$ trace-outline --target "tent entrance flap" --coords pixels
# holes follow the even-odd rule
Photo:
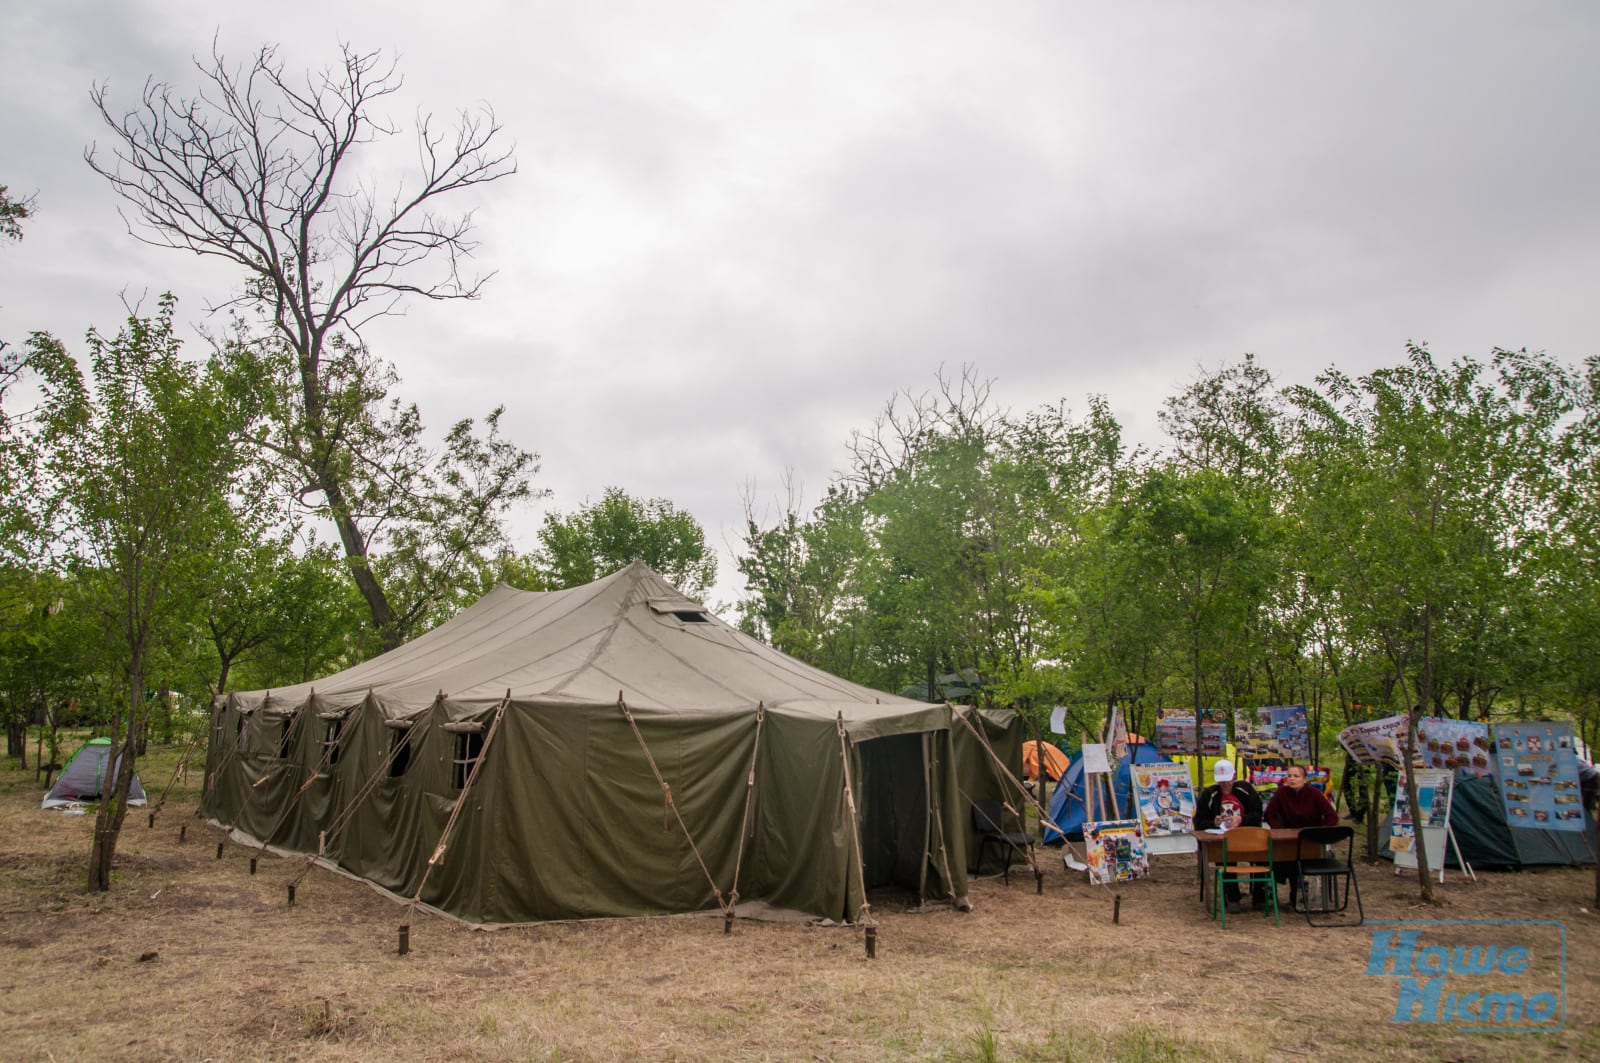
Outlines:
[[[859,766],[857,784],[865,885],[869,890],[894,885],[923,894],[923,873],[927,857],[929,815],[924,736],[919,732],[872,739],[855,745]]]

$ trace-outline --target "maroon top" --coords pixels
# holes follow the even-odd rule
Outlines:
[[[1270,826],[1277,828],[1299,828],[1338,825],[1338,816],[1329,800],[1319,791],[1309,784],[1297,791],[1282,785],[1278,788],[1266,806],[1264,817]]]

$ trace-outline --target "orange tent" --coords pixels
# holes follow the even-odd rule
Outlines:
[[[1044,745],[1046,773],[1051,781],[1059,780],[1068,768],[1070,761],[1069,756],[1053,745]],[[1025,778],[1032,779],[1037,778],[1039,765],[1038,742],[1030,740],[1023,744],[1023,768]]]

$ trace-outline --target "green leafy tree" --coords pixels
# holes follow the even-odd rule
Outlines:
[[[699,598],[716,581],[716,558],[707,545],[703,530],[691,515],[664,499],[638,500],[616,487],[609,487],[600,500],[568,515],[548,513],[539,533],[537,565],[546,586],[554,590],[590,583],[636,560],[642,560],[688,595]]]
[[[21,241],[23,234],[21,222],[32,216],[34,205],[32,197],[18,198],[11,195],[6,185],[0,185],[0,238],[16,241]]]
[[[56,341],[36,334],[32,345],[52,350],[51,372],[44,377],[41,416],[46,482],[58,515],[57,540],[73,566],[92,586],[105,634],[122,648],[126,695],[116,779],[97,816],[89,872],[92,888],[109,890],[112,861],[124,816],[144,714],[148,657],[209,553],[237,466],[236,429],[249,421],[249,411],[221,376],[183,358],[173,326],[175,299],[164,295],[155,318],[135,317],[112,339],[90,330],[87,381]]]
[[[1547,514],[1550,441],[1568,400],[1559,381],[1550,391],[1532,391],[1523,386],[1532,376],[1549,380],[1555,366],[1509,352],[1497,352],[1493,371],[1470,358],[1440,366],[1425,348],[1412,345],[1405,364],[1353,379],[1332,371],[1319,378],[1317,389],[1297,388],[1294,399],[1304,414],[1297,464],[1299,511],[1319,532],[1305,543],[1321,545],[1305,558],[1311,577],[1336,606],[1345,642],[1374,647],[1383,657],[1395,682],[1389,688],[1409,713],[1407,763],[1414,749],[1417,722],[1424,713],[1441,709],[1453,675],[1465,709],[1487,716],[1494,691],[1510,672],[1495,647],[1515,646],[1525,614],[1509,606],[1533,590],[1522,582]],[[1424,853],[1418,855],[1423,900],[1434,899]]]
[[[492,112],[464,113],[452,129],[420,116],[414,130],[420,170],[384,195],[366,177],[364,148],[400,133],[376,112],[402,85],[392,63],[345,46],[337,65],[303,78],[286,74],[273,46],[265,46],[240,68],[216,54],[200,66],[204,87],[192,97],[152,79],[134,108],[118,114],[102,85],[91,94],[114,143],[109,159],[91,148],[86,158],[126,202],[128,230],[144,242],[225,260],[247,277],[239,303],[263,317],[268,334],[229,348],[254,364],[275,395],[260,444],[274,455],[292,492],[335,526],[349,573],[367,604],[373,629],[386,649],[431,620],[457,580],[504,540],[500,520],[507,506],[529,497],[538,457],[498,438],[498,409],[486,419],[486,437],[468,420],[454,426],[437,455],[425,445],[417,408],[387,400],[394,374],[359,342],[360,329],[411,297],[441,300],[476,298],[485,280],[460,272],[474,249],[472,212],[451,216],[441,206],[516,171]]]

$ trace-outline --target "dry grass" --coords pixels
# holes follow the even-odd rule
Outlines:
[[[91,819],[39,812],[32,774],[0,769],[0,1042],[6,1059],[431,1059],[1236,1060],[1355,1054],[1387,1060],[1600,1057],[1599,986],[1586,975],[1600,958],[1600,922],[1592,912],[1593,874],[1585,870],[1483,875],[1475,886],[1451,875],[1441,912],[1417,911],[1415,881],[1377,867],[1362,878],[1371,918],[1540,918],[1566,925],[1570,971],[1567,1028],[1551,1035],[1485,1035],[1392,1023],[1394,983],[1362,976],[1372,935],[1366,929],[1312,930],[1294,916],[1277,929],[1259,917],[1236,917],[1223,932],[1196,901],[1192,857],[1159,857],[1155,880],[1122,886],[1121,925],[1112,925],[1110,894],[1066,873],[1052,853],[1042,898],[1027,873],[973,883],[974,912],[912,914],[883,897],[877,960],[867,961],[859,931],[745,922],[724,937],[720,919],[683,918],[555,924],[485,933],[424,915],[411,921],[411,956],[395,955],[401,908],[358,882],[315,870],[287,908],[284,887],[300,863],[267,855],[252,878],[245,849],[233,845],[216,861],[217,832],[193,820],[194,787],[176,794],[153,830],[131,815],[109,895],[84,890]],[[166,784],[171,752],[144,769],[153,791]]]

